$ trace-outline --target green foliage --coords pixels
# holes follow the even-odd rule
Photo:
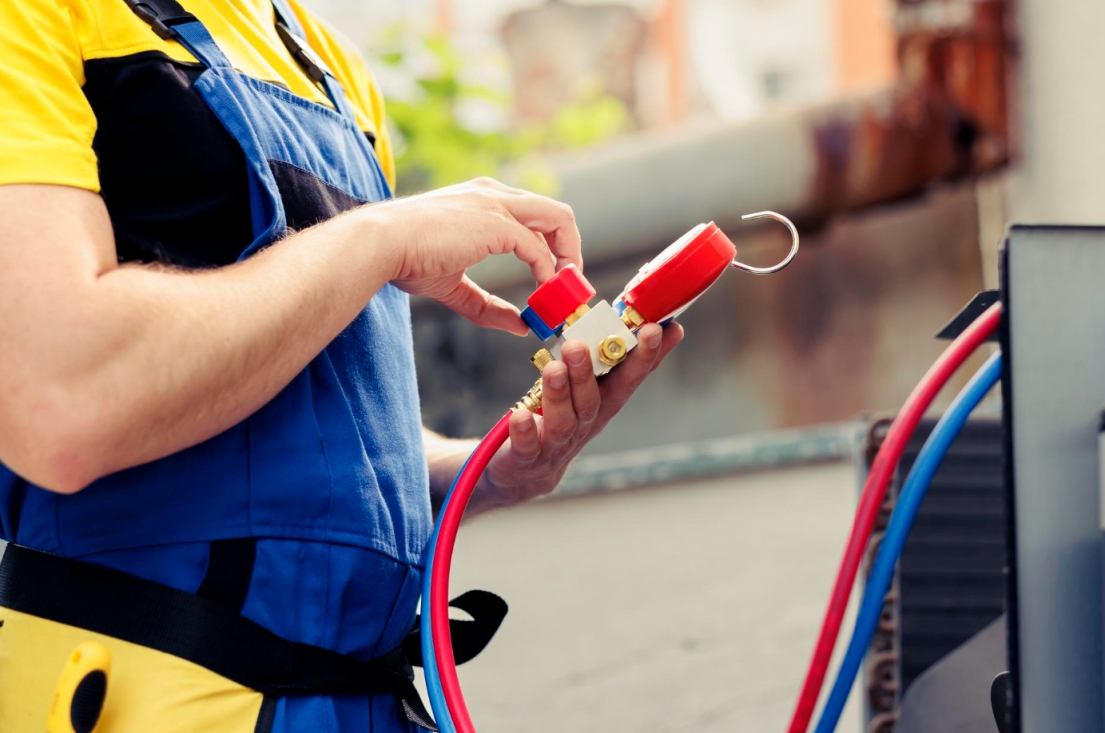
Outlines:
[[[510,109],[511,98],[486,86],[464,80],[468,60],[444,36],[417,33],[403,24],[387,30],[375,58],[412,84],[408,99],[388,94],[387,109],[395,143],[398,191],[408,193],[431,189],[482,176],[501,177],[534,191],[553,195],[558,187],[546,154],[588,147],[629,129],[631,120],[625,107],[617,98],[599,93],[583,94],[577,102],[560,109],[548,123],[523,129],[475,130],[458,115],[459,108],[474,102],[491,105],[504,112]]]

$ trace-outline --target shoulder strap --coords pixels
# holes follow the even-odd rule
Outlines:
[[[230,67],[231,65],[203,24],[176,0],[123,0],[134,13],[151,27],[158,36],[167,40],[175,40],[183,44],[202,62],[210,67]],[[291,54],[311,79],[322,85],[337,111],[351,122],[355,122],[355,116],[340,84],[325,62],[305,41],[302,27],[286,0],[273,0],[276,32]]]
[[[123,0],[138,17],[151,26],[156,35],[165,40],[175,40],[183,45],[207,67],[231,67],[230,63],[204,25],[175,0]]]
[[[274,8],[276,31],[291,54],[297,61],[311,79],[322,85],[336,110],[351,122],[355,124],[355,115],[340,83],[325,61],[312,49],[305,39],[306,34],[298,18],[286,0],[271,0]]]
[[[287,0],[271,0],[275,14],[275,18],[277,25],[282,24],[293,33],[301,38],[305,38],[306,34],[299,20],[291,6]]]
[[[187,11],[175,0],[123,0],[127,5],[140,18],[152,27],[154,31],[160,38],[168,40],[177,38],[178,34],[173,28],[177,25],[199,21],[196,17]]]
[[[312,80],[323,83],[327,76],[333,77],[333,73],[321,58],[307,43],[305,39],[305,33],[295,13],[285,0],[272,0],[275,16],[275,26],[278,34],[289,51]]]

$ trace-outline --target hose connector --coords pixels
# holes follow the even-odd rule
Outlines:
[[[645,319],[630,305],[625,305],[621,315],[621,319],[630,330],[636,331],[645,323]]]
[[[543,348],[533,355],[531,362],[539,372],[543,372],[545,366],[546,366],[556,359],[548,350]]]
[[[535,413],[542,407],[543,391],[543,384],[541,379],[539,378],[523,398],[513,406],[512,410],[528,409],[531,413]]]

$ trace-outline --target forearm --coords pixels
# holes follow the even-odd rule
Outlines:
[[[1,384],[0,409],[0,459],[25,475],[54,483],[57,490],[76,490],[102,475],[162,457],[205,440],[239,422],[270,400],[357,315],[374,293],[392,277],[397,263],[385,245],[383,229],[355,211],[286,239],[238,265],[191,273],[154,266],[118,266],[110,261],[95,262],[67,282],[43,272],[40,308],[12,307],[11,312],[32,313],[32,318],[1,319],[0,341],[20,343],[22,369],[8,370]],[[49,300],[64,299],[69,307],[49,307]]]
[[[423,428],[423,441],[429,470],[431,505],[436,516],[456,476],[469,456],[479,443],[478,439],[450,439]],[[465,513],[469,517],[505,505],[496,499],[498,495],[485,476],[481,479]]]

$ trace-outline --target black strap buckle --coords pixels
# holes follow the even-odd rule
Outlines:
[[[450,601],[449,606],[467,612],[472,620],[450,619],[449,623],[453,644],[454,664],[462,665],[479,655],[488,645],[499,629],[508,612],[508,604],[500,597],[487,591],[479,590],[471,590]],[[420,618],[416,618],[414,629],[403,641],[402,646],[413,666],[424,666],[421,645]]]
[[[128,7],[142,20],[151,26],[157,36],[165,40],[172,40],[178,36],[177,31],[172,26],[197,21],[196,17],[187,11],[174,0],[124,0]]]
[[[316,82],[322,82],[327,75],[334,76],[323,60],[301,39],[292,32],[283,21],[277,21],[275,25],[278,34],[291,54],[303,68],[310,78]]]

